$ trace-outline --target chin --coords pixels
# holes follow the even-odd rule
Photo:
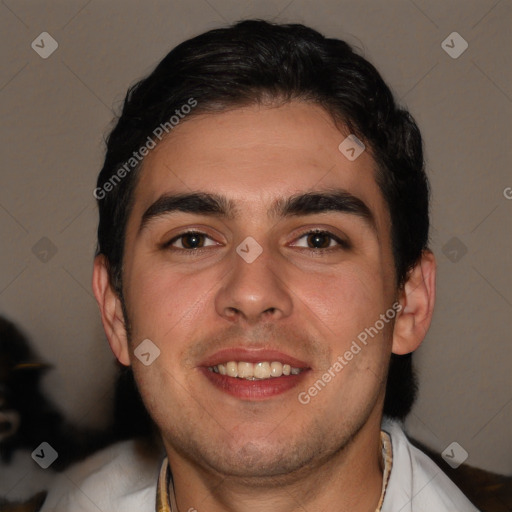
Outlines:
[[[214,443],[210,442],[206,445],[202,441],[200,446],[192,441],[188,446],[181,445],[186,451],[188,457],[193,459],[195,463],[199,463],[207,471],[212,471],[219,476],[238,479],[241,484],[257,487],[280,486],[294,482],[317,466],[321,461],[335,453],[339,447],[335,440],[304,432],[292,432],[288,431],[278,436],[271,432],[259,437],[246,435],[248,436],[220,440]]]
[[[310,468],[313,455],[305,452],[296,446],[285,451],[281,445],[281,450],[271,449],[267,444],[263,450],[255,443],[249,442],[237,453],[225,454],[223,458],[215,458],[214,469],[223,475],[240,479],[241,481],[246,480],[256,486],[263,485],[268,487],[270,479],[275,484],[275,478],[279,478],[279,485],[292,480],[305,468]]]

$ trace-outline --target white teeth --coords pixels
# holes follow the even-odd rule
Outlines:
[[[297,375],[301,373],[303,369],[292,367],[287,364],[283,364],[279,361],[267,362],[265,361],[254,364],[249,362],[239,361],[241,362],[230,361],[223,364],[219,364],[208,368],[210,371],[231,377],[235,377],[250,380],[267,379],[273,377],[277,377],[293,375]]]
[[[270,363],[266,362],[261,362],[254,365],[254,377],[257,378],[262,379],[266,379],[270,377],[271,373],[270,367]]]
[[[273,377],[280,377],[283,373],[283,365],[279,362],[272,362],[270,366],[270,375]]]
[[[237,377],[238,375],[238,365],[237,363],[232,361],[233,362],[228,362],[226,365],[226,374],[231,377]]]
[[[236,375],[240,378],[251,378],[255,376],[254,373],[254,366],[252,363],[244,362],[239,362],[238,365],[238,375]]]

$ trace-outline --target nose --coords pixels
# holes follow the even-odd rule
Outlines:
[[[274,321],[288,317],[291,313],[293,308],[292,294],[289,288],[285,283],[285,278],[281,266],[281,271],[277,268],[281,262],[272,257],[269,251],[263,250],[262,254],[255,260],[249,263],[235,252],[233,256],[233,266],[225,278],[225,283],[218,291],[215,298],[215,305],[217,313],[224,318],[232,322],[242,322],[251,325],[264,321]]]

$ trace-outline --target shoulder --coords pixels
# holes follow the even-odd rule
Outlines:
[[[475,508],[457,487],[429,457],[410,443],[405,434],[400,423],[385,419],[381,428],[390,435],[391,439],[393,458],[391,473],[383,505],[382,512],[390,512],[398,510],[405,512],[430,512],[434,510],[438,512],[479,512]]]
[[[156,485],[161,462],[165,455],[150,447],[142,441],[131,440],[114,444],[96,453],[66,470],[57,477],[49,491],[41,512],[81,512],[103,510],[111,512],[135,512],[154,511],[156,496]]]

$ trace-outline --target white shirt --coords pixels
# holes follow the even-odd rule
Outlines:
[[[58,476],[49,492],[41,512],[98,512],[98,509],[107,512],[155,512],[157,481],[165,453],[152,453],[142,448],[139,441],[125,441],[114,445],[97,453],[67,470]],[[382,430],[390,435],[392,447],[392,467],[382,507],[382,512],[479,512],[448,478],[435,463],[408,441],[399,423],[385,419],[382,425]]]
[[[429,457],[411,444],[406,437],[399,423],[388,420],[383,420],[382,429],[390,435],[392,443],[393,459],[393,464],[381,512],[479,512],[454,484]]]

